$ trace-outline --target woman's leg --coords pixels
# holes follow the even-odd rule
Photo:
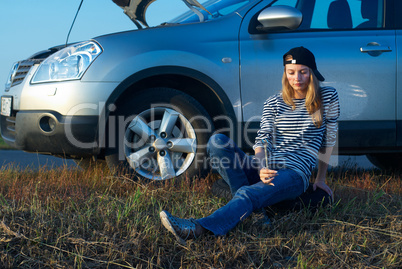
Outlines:
[[[226,205],[216,211],[210,216],[197,220],[197,221],[201,226],[217,235],[223,235],[236,226],[241,221],[250,215],[255,210],[289,199],[293,199],[302,194],[304,189],[304,185],[301,176],[292,170],[288,169],[278,170],[278,174],[272,182],[275,186],[265,184],[261,181],[252,185],[239,188],[232,200]]]
[[[230,185],[232,192],[235,192],[233,199],[226,205],[216,211],[208,217],[197,220],[176,218],[166,211],[160,212],[161,221],[164,226],[175,235],[179,242],[184,243],[185,240],[195,238],[203,234],[207,229],[217,235],[224,235],[241,221],[251,214],[255,210],[289,199],[293,199],[303,193],[304,187],[303,180],[297,173],[292,170],[285,169],[279,171],[273,182],[275,186],[267,185],[260,181],[256,164],[252,162],[252,158],[239,149],[229,138],[224,135],[219,134],[211,137],[208,146],[208,152],[211,160],[211,164],[221,175],[226,182]]]
[[[246,154],[240,149],[235,144],[230,138],[222,134],[215,134],[209,140],[207,150],[212,168],[216,170],[230,187],[233,196],[240,187],[250,185],[258,182],[259,180],[257,164],[254,162],[252,157]]]

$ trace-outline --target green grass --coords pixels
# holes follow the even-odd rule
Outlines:
[[[12,147],[11,147],[7,144],[6,144],[1,136],[0,137],[0,150],[7,149],[12,149]]]
[[[108,171],[98,168],[83,170],[62,168],[53,170],[43,169],[39,171],[26,170],[22,171],[12,167],[0,171],[0,267],[9,268],[402,268],[402,182],[399,174],[383,174],[379,172],[342,171],[332,172],[328,175],[329,184],[335,189],[336,202],[333,206],[314,213],[303,211],[274,214],[270,224],[265,224],[263,215],[255,213],[225,236],[219,237],[208,235],[182,246],[162,227],[159,218],[159,210],[166,209],[178,216],[197,218],[207,216],[228,201],[212,196],[210,188],[217,175],[212,175],[200,180],[170,180],[160,184],[149,184],[139,181],[134,181],[124,176],[111,176]]]

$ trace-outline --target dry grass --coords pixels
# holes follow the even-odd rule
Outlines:
[[[268,224],[263,214],[254,214],[224,237],[207,236],[195,241],[190,241],[186,247],[179,245],[161,226],[158,216],[159,210],[166,209],[179,216],[196,218],[208,215],[227,201],[211,196],[210,187],[217,176],[213,175],[201,180],[166,181],[162,184],[146,184],[140,181],[135,182],[123,176],[115,177],[100,168],[89,169],[85,171],[62,168],[53,170],[43,169],[39,171],[22,170],[10,167],[0,171],[0,265],[5,268],[402,268],[402,182],[399,174],[383,174],[379,172],[345,171],[340,170],[329,174],[329,182],[336,192],[336,203],[331,207],[312,213],[308,210],[276,214]]]

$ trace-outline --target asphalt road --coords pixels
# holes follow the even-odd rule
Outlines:
[[[48,169],[65,166],[70,167],[77,167],[76,163],[73,160],[60,158],[47,155],[43,155],[34,153],[29,153],[21,151],[15,150],[0,150],[0,168],[8,167],[12,166],[13,167],[17,167],[22,170],[29,168],[34,169],[38,169],[44,167]]]
[[[42,155],[34,153],[27,153],[22,151],[12,150],[0,150],[0,169],[6,167],[12,166],[17,167],[22,170],[27,168],[36,169],[42,168],[44,167],[48,169],[64,166],[75,168],[77,167],[76,163],[72,160],[55,157],[47,155]],[[353,168],[372,169],[376,167],[371,164],[365,156],[341,156],[335,155],[331,157],[330,163],[331,167],[343,166],[348,168],[355,169]]]

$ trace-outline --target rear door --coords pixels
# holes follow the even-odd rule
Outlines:
[[[240,31],[241,77],[241,94],[244,120],[247,128],[257,129],[264,101],[270,96],[281,91],[281,79],[283,72],[282,55],[292,47],[303,46],[315,53],[318,69],[325,78],[324,86],[328,85],[336,88],[340,98],[341,111],[339,141],[340,150],[344,153],[370,150],[376,148],[395,148],[396,140],[396,56],[395,31],[390,25],[386,0],[279,0],[277,1],[263,1],[252,10],[245,18]],[[289,32],[262,33],[255,30],[258,12],[271,5],[290,5],[297,8],[303,13],[303,22],[297,31]],[[248,134],[247,145],[252,145],[255,130]]]

